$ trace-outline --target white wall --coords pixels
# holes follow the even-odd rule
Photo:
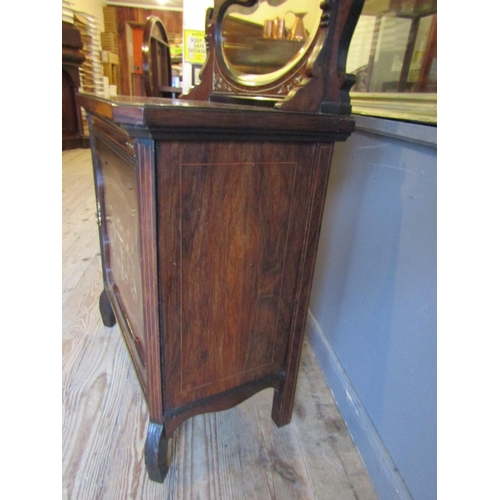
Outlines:
[[[348,73],[352,73],[363,66],[368,64],[369,60],[372,41],[376,18],[375,16],[370,16],[362,15],[359,19],[349,47],[348,55],[346,65],[346,69]]]
[[[74,6],[74,10],[87,13],[95,17],[96,21],[99,25],[99,30],[104,32],[104,24],[103,7],[106,6],[105,2],[102,0],[71,0]]]

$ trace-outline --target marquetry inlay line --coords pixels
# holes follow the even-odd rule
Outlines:
[[[235,374],[230,375],[226,377],[219,378],[215,380],[202,384],[198,385],[198,386],[186,389],[182,388],[181,394],[184,395],[188,394],[199,389],[207,387],[216,383],[219,383],[223,381],[230,380],[238,376],[244,375],[255,371],[261,368],[272,365],[272,361],[271,363],[264,364],[259,366],[250,368],[251,369],[241,371]]]
[[[128,204],[126,195],[119,185],[117,184],[113,178],[109,178],[108,181],[109,185],[110,185],[115,189],[117,194],[121,197],[126,204],[126,206],[127,210],[130,215],[135,217],[137,214],[137,209],[133,207],[132,207]],[[113,169],[116,173],[120,172],[114,167],[108,164],[108,168]],[[134,168],[130,165],[129,164],[130,168]]]
[[[136,166],[133,158],[130,157],[123,149],[119,147],[98,129],[94,126],[92,132],[95,137],[99,140],[104,143],[116,154],[128,163],[130,167],[136,170]]]
[[[184,321],[182,312],[183,310],[183,279],[182,281],[183,271],[182,246],[183,245],[182,236],[183,232],[182,209],[182,169],[183,163],[180,161],[178,168],[178,176],[179,184],[178,188],[179,196],[178,195],[179,203],[179,214],[180,218],[179,223],[179,260],[178,264],[179,268],[179,296],[180,316],[179,320],[180,328],[180,336],[179,334],[180,342],[180,381],[181,393],[183,386],[183,379],[184,375],[182,366],[183,360],[183,341]]]
[[[158,276],[156,246],[156,225],[155,186],[154,156],[153,141],[147,140],[136,140],[138,172],[138,189],[141,194],[139,198],[140,242],[141,258],[143,273],[144,328],[147,357],[146,362],[148,402],[151,421],[162,423],[163,415],[163,405],[161,387],[161,356],[159,338],[158,296]]]
[[[283,165],[296,166],[296,162],[284,161],[281,162],[277,161],[271,162],[229,162],[223,163],[225,162],[199,163],[186,163],[184,162],[180,165],[183,167],[190,166],[188,167],[196,166],[200,167],[207,166],[232,166],[236,167],[240,166],[257,165]]]
[[[297,345],[297,336],[302,338],[305,325],[305,320],[307,315],[308,303],[304,304],[302,308],[302,317],[299,318],[301,300],[301,296],[308,297],[312,283],[312,276],[314,272],[314,258],[309,270],[306,269],[307,257],[308,252],[311,251],[311,247],[316,248],[320,234],[315,235],[315,240],[307,244],[308,240],[311,238],[310,234],[311,224],[314,217],[315,204],[319,195],[321,202],[320,213],[322,213],[323,209],[327,186],[328,174],[323,180],[323,184],[321,194],[318,193],[319,189],[318,184],[323,170],[320,165],[330,165],[333,146],[320,146],[315,155],[315,167],[311,172],[311,176],[310,181],[311,185],[310,192],[313,193],[309,202],[307,221],[304,233],[304,242],[299,274],[299,285],[296,298],[291,331],[290,345],[295,347],[290,349],[287,364],[287,374],[294,374],[294,377],[288,376],[283,389],[283,399],[293,401],[293,396],[295,392],[302,342]],[[295,349],[299,354],[294,357],[293,353]],[[310,276],[305,276],[305,272],[309,272]],[[306,289],[303,285],[306,279]],[[293,409],[289,407],[289,412]],[[326,160],[323,155],[327,156]]]
[[[288,213],[286,225],[286,231],[285,246],[283,254],[281,258],[281,272],[277,306],[273,335],[272,353],[269,362],[260,364],[247,369],[238,371],[227,376],[213,379],[206,383],[186,388],[184,378],[184,360],[183,339],[184,335],[183,278],[183,224],[182,220],[183,206],[183,197],[179,195],[179,212],[181,215],[179,223],[180,238],[179,239],[179,252],[180,258],[179,266],[180,316],[180,382],[181,394],[185,395],[202,388],[239,377],[243,376],[250,373],[261,370],[266,367],[271,366],[275,363],[275,357],[276,345],[282,302],[282,297],[285,274],[286,261],[288,254],[288,248],[293,207],[296,191],[296,183],[298,164],[292,161],[282,161],[254,162],[251,161],[247,162],[231,162],[189,163],[181,162],[179,165],[179,193],[182,193],[182,172],[184,167],[230,167],[267,166],[271,167],[280,166],[288,166],[293,169],[293,180],[291,184]]]
[[[282,269],[279,297],[278,312],[276,319],[275,329],[275,333],[273,341],[272,359],[274,362],[275,353],[277,332],[279,319],[282,305],[282,297],[284,282],[286,262],[288,255],[288,246],[290,238],[290,223],[292,216],[293,206],[295,195],[296,186],[297,170],[297,164],[295,161],[294,166],[292,189],[292,197],[291,197],[289,210],[285,246]]]
[[[113,204],[108,201],[106,204],[106,214],[112,213],[111,221],[106,217],[107,230],[108,238],[116,238],[121,241],[115,242],[113,255],[110,252],[110,257],[116,264],[110,266],[110,276],[112,277],[114,268],[120,271],[118,275],[125,283],[126,287],[130,289],[136,304],[138,303],[138,296],[137,285],[133,277],[137,275],[135,271],[137,263],[135,249],[135,245],[130,243],[130,226],[129,221],[123,221],[119,214],[115,212]],[[107,175],[105,192],[108,191],[106,198],[109,200],[109,189],[113,190],[116,195],[121,199],[121,208],[125,208],[128,216],[134,220],[133,226],[138,227],[137,219],[137,199],[134,197],[135,206],[131,205],[125,193],[111,175]],[[107,163],[107,168],[113,170],[115,174],[120,175],[120,172]],[[127,309],[128,314],[135,318],[132,311]],[[134,328],[131,327],[132,332],[135,336]],[[118,284],[113,277],[113,283]],[[109,226],[115,228],[110,231]]]

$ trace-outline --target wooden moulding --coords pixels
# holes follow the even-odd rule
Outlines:
[[[111,101],[80,93],[78,99],[82,106],[93,114],[110,120],[124,128],[132,135],[138,137],[174,140],[186,140],[195,137],[208,139],[212,138],[241,140],[254,139],[262,139],[268,141],[324,141],[329,142],[345,140],[354,131],[354,120],[349,116],[293,112],[285,113],[281,110],[210,102],[174,100],[158,98],[130,98],[122,95]]]

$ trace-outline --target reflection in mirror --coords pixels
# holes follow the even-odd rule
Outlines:
[[[261,0],[252,7],[245,7],[233,4],[228,8],[222,23],[222,53],[227,69],[236,80],[246,85],[259,85],[274,81],[289,70],[305,53],[313,40],[319,25],[321,15],[320,0],[307,1],[301,0]]]

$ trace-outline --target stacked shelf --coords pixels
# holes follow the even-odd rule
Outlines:
[[[104,26],[104,32],[101,33],[101,41],[103,52],[103,62],[104,74],[109,78],[109,83],[117,86],[117,90],[120,95],[121,91],[121,86],[119,76],[120,72],[119,57],[119,43],[117,15],[117,10],[113,7],[103,6]]]
[[[63,22],[67,22],[71,24],[74,24],[74,6],[70,0],[62,0],[62,20]]]
[[[97,22],[94,16],[83,12],[76,11],[74,3],[70,0],[62,0],[62,20],[74,25],[79,31],[81,40],[83,44],[81,51],[85,57],[85,61],[82,64],[79,70],[80,74],[80,87],[78,91],[92,93],[99,95],[104,95],[104,89],[103,68],[101,62],[101,51],[100,30]],[[82,112],[84,134],[88,136],[88,125],[85,118],[86,114]]]
[[[102,49],[117,54],[119,49],[118,36],[118,31],[117,12],[115,8],[106,6],[107,7],[103,7],[104,25],[104,31],[101,35]]]
[[[101,51],[100,32],[94,17],[88,14],[80,12],[74,12],[74,25],[79,29],[83,46],[82,51],[86,58],[80,69],[81,83],[82,91],[104,96],[104,89],[103,72],[100,55]]]

